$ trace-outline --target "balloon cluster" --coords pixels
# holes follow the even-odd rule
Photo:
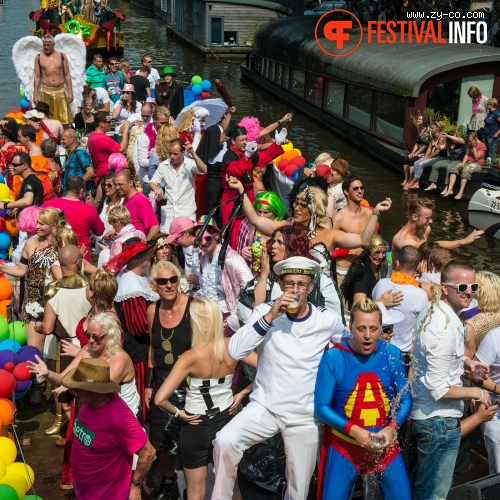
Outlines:
[[[17,449],[11,434],[7,437],[0,437],[0,499],[5,500],[42,500],[41,497],[34,495],[26,495],[34,483],[35,477],[33,469],[27,464],[20,462],[15,462],[17,455]],[[15,406],[8,400],[0,399],[0,418],[12,421]]]
[[[191,85],[186,86],[186,90],[193,92],[194,96],[194,100],[198,100],[196,101],[207,99],[210,97],[209,91],[211,87],[211,82],[208,80],[203,80],[200,76],[196,75],[191,78]]]
[[[4,316],[0,314],[0,398],[11,398],[14,393],[17,400],[21,398],[26,394],[32,383],[32,375],[28,367],[28,361],[36,361],[35,355],[42,357],[40,351],[34,346],[21,346],[26,343],[26,326],[22,321],[18,321],[8,324]]]
[[[285,175],[293,180],[296,175],[299,168],[303,166],[306,162],[305,158],[301,155],[301,151],[293,147],[293,143],[289,141],[289,143],[282,145],[285,152],[279,157],[277,157],[274,161],[275,164]]]
[[[0,210],[0,259],[6,260],[8,257],[12,237],[17,235],[19,231],[18,230],[16,219],[8,219],[6,210]],[[10,202],[15,200],[8,186],[4,183],[5,181],[2,175],[0,173],[0,201]]]
[[[30,108],[31,101],[26,97],[25,90],[23,89],[20,90],[20,95],[21,99],[20,102],[20,106],[23,112],[25,112],[29,110]]]

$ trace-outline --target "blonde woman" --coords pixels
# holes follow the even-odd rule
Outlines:
[[[158,168],[159,164],[169,158],[169,150],[171,141],[178,138],[178,128],[173,123],[173,121],[170,116],[171,121],[163,126],[158,133],[156,141],[155,148],[150,152],[148,176],[150,181]]]
[[[216,303],[210,299],[202,297],[193,300],[189,310],[192,333],[191,349],[178,358],[169,375],[158,391],[155,397],[155,404],[171,415],[176,416],[182,420],[180,447],[187,489],[187,497],[191,500],[203,500],[206,495],[206,483],[208,464],[211,460],[212,450],[212,442],[218,432],[236,412],[242,398],[251,392],[251,385],[234,396],[231,389],[233,374],[237,364],[228,354],[229,338],[224,338],[222,312]],[[187,377],[188,381],[185,409],[180,411],[167,400],[170,396]],[[253,367],[257,365],[257,353],[252,353],[242,361]]]

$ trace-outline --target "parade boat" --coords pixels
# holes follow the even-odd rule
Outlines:
[[[397,43],[390,45],[368,41],[365,32],[356,49],[355,29],[345,44],[346,50],[354,50],[347,57],[334,57],[323,50],[316,41],[315,30],[318,17],[302,16],[271,21],[258,29],[254,36],[254,51],[240,64],[243,75],[317,121],[355,146],[357,150],[376,158],[392,168],[403,171],[403,159],[414,146],[416,133],[412,118],[428,107],[441,110],[449,119],[460,125],[469,123],[472,107],[467,92],[470,86],[477,86],[485,96],[500,95],[500,51],[494,47],[475,44],[437,44],[430,41],[426,43]],[[484,173],[475,171],[463,197],[470,198],[480,186]],[[425,169],[421,182],[425,185],[430,169]],[[444,187],[444,170],[437,186]],[[324,44],[325,38],[318,31],[318,40]]]
[[[500,191],[496,191],[488,188],[481,188],[476,191],[469,202],[468,209],[469,219],[470,225],[478,229],[482,229],[487,234],[496,238],[500,239]]]
[[[124,46],[123,33],[121,30],[121,22],[125,20],[125,16],[121,13],[116,11],[106,10],[102,11],[100,25],[94,24],[88,21],[83,17],[79,15],[75,15],[72,19],[63,24],[56,24],[42,18],[42,10],[34,11],[29,14],[30,19],[36,23],[36,28],[32,31],[34,35],[40,37],[47,33],[55,36],[62,33],[70,33],[81,38],[85,45],[87,50],[87,58],[90,59],[93,55],[98,53],[106,58],[113,56],[118,57],[122,57],[124,52]]]

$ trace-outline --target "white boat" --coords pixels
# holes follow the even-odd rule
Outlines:
[[[469,224],[476,228],[484,230],[486,234],[500,239],[500,191],[496,191],[484,188],[481,188],[476,191],[469,202],[468,208],[469,216]]]

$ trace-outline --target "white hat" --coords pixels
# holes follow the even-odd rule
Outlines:
[[[392,309],[388,310],[382,302],[376,302],[377,306],[378,306],[382,313],[382,326],[387,326],[396,324],[400,322],[404,319],[404,315],[402,312]]]
[[[45,117],[45,114],[35,109],[32,109],[30,110],[24,114],[22,118],[26,121],[33,118],[42,119]]]
[[[199,119],[204,118],[205,118],[210,115],[210,112],[205,108],[201,106],[196,106],[194,112],[194,117]]]
[[[314,275],[320,273],[320,267],[318,263],[310,259],[303,257],[298,256],[292,257],[279,262],[272,268],[276,275],[296,274],[303,275],[309,275],[314,277]]]

